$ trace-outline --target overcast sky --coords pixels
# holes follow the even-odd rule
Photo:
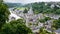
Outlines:
[[[29,3],[40,2],[52,2],[50,1],[55,2],[60,2],[60,0],[4,0],[4,2],[15,3]]]

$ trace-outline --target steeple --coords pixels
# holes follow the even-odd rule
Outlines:
[[[33,14],[33,11],[31,6],[28,12],[28,14]]]

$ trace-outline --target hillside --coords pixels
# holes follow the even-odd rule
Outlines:
[[[4,3],[7,4],[9,8],[15,7],[19,7],[24,6],[20,3]]]

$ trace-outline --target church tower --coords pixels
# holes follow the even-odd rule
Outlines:
[[[31,6],[28,12],[28,14],[33,14],[33,11]]]

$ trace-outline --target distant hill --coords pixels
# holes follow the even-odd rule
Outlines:
[[[15,7],[19,7],[24,6],[20,3],[4,3],[7,4],[9,8]]]

